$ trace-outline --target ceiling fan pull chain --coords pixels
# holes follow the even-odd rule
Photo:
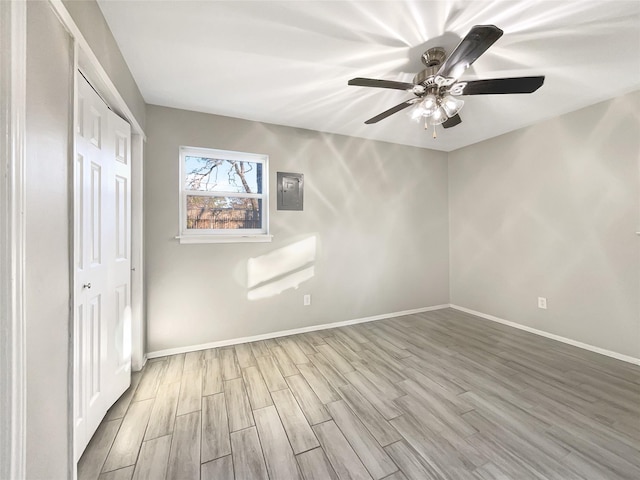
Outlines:
[[[433,128],[433,139],[436,139],[437,137],[436,129],[436,125],[434,123]]]

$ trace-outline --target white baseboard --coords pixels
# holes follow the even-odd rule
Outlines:
[[[148,359],[147,354],[144,354],[142,358],[142,363],[140,367],[141,368],[134,368],[132,363],[132,372],[137,372],[142,371],[147,362]]]
[[[516,328],[525,331],[548,338],[577,347],[636,365],[640,365],[640,359],[601,348],[547,332],[530,327],[507,320],[494,316],[453,304],[449,304],[451,308],[489,320]]]
[[[196,345],[162,350],[147,353],[145,358],[149,359],[182,353],[226,346],[275,338],[297,334],[333,328],[385,319],[442,309],[451,307],[448,303],[434,306],[427,307],[384,314],[361,318],[331,323],[293,329],[252,336],[219,341]]]

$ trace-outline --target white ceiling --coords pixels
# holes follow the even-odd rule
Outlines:
[[[554,1],[536,0],[500,1],[238,1],[127,1],[97,0],[147,103],[392,142],[449,151],[632,91],[640,88],[640,1]],[[475,24],[495,24],[505,33],[460,79],[479,79],[546,74],[545,85],[531,95],[466,96],[461,125],[445,130],[439,127],[437,140],[419,124],[411,122],[405,110],[373,125],[363,125],[365,120],[413,96],[402,91],[346,86],[352,77],[367,77],[411,82],[414,74],[423,68],[419,58],[427,47],[442,46],[449,53]]]

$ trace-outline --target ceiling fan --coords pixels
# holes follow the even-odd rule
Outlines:
[[[451,128],[461,123],[459,112],[465,102],[457,97],[466,95],[509,94],[533,93],[544,83],[545,76],[535,76],[463,81],[458,80],[465,70],[502,36],[503,31],[494,25],[475,25],[447,58],[443,48],[437,47],[431,48],[424,53],[421,58],[426,68],[415,75],[412,83],[364,78],[356,78],[349,80],[348,85],[404,90],[416,96],[399,104],[367,120],[364,124],[372,124],[413,105],[411,117],[416,120],[425,119],[425,129],[433,125],[435,138],[435,125],[441,124],[445,128]]]

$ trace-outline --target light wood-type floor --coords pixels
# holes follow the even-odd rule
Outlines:
[[[80,480],[197,479],[386,479],[390,480],[467,479],[555,479],[559,480],[640,479],[640,368],[453,310],[449,309],[151,360],[140,374],[134,374],[132,386],[108,413],[79,462]]]

